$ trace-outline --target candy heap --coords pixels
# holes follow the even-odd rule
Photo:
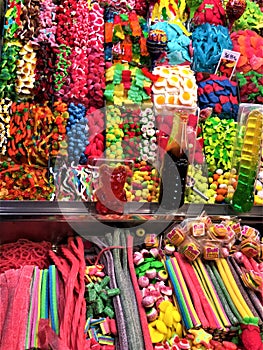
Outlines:
[[[137,283],[141,290],[141,302],[145,309],[149,325],[149,332],[154,349],[196,349],[199,342],[209,349],[219,349],[220,344],[225,349],[240,349],[237,345],[229,341],[236,335],[239,323],[245,323],[244,318],[249,317],[253,325],[252,318],[256,317],[255,322],[261,326],[263,321],[261,314],[260,292],[259,287],[262,283],[262,272],[259,265],[254,258],[260,259],[259,232],[251,227],[245,226],[241,227],[240,222],[227,220],[215,225],[208,216],[197,219],[187,220],[169,230],[160,242],[155,234],[149,234],[144,237],[144,243],[139,249],[135,248],[133,260],[137,277]],[[239,249],[240,252],[225,258],[228,254]],[[175,296],[178,307],[174,306],[172,296]],[[182,328],[185,332],[187,338],[182,338]],[[246,269],[246,273],[241,271],[239,264]]]
[[[158,113],[167,105],[172,108],[179,106],[192,107],[196,107],[197,99],[197,88],[193,72],[190,67],[184,66],[178,66],[170,67],[162,66],[158,66],[154,69],[153,73],[159,76],[156,82],[154,82],[152,89],[154,96],[154,105]]]
[[[217,26],[206,23],[195,28],[192,35],[193,47],[194,51],[193,62],[193,69],[198,72],[208,72],[213,73],[216,67],[220,57],[223,49],[227,49],[231,50],[233,47],[227,28],[220,25]]]
[[[92,158],[133,159],[135,179],[126,183],[127,200],[152,201],[163,200],[163,208],[174,210],[183,204],[187,167],[191,164],[190,175],[196,178],[196,189],[201,188],[212,203],[229,203],[232,199],[232,188],[216,188],[213,178],[216,170],[229,174],[234,132],[227,130],[236,126],[238,115],[239,102],[262,103],[262,15],[259,4],[251,1],[188,0],[179,2],[173,0],[148,2],[131,0],[90,2],[70,0],[16,1],[8,0],[5,9],[0,71],[0,153],[7,163],[12,161],[24,167],[31,166],[52,167],[52,173],[64,181],[57,183],[55,194],[61,199],[66,192],[66,199],[79,198],[86,200],[96,197],[89,190],[89,177],[81,167],[85,167]],[[179,106],[185,113],[185,118],[177,129],[174,122],[167,128]],[[220,140],[220,128],[212,133],[206,122],[220,127],[217,117],[222,121],[222,127],[227,126],[223,144]],[[202,127],[203,135],[197,132],[197,126],[191,127],[189,115],[194,115]],[[227,53],[222,64],[218,65],[223,50],[232,50],[240,53],[240,57]],[[176,165],[178,176],[168,181],[165,177],[171,170],[172,165]],[[190,188],[187,201],[199,201]],[[211,188],[207,191],[204,176],[210,177]],[[28,194],[21,194],[16,198],[27,198]],[[165,192],[169,186],[168,195],[164,204]],[[204,170],[204,161],[208,167],[208,175]],[[172,142],[177,130],[180,136]],[[236,63],[237,75],[232,75]],[[166,119],[159,116],[166,113]],[[65,166],[72,167],[66,172]],[[236,58],[236,62],[226,57]],[[133,190],[132,182],[136,184]]]

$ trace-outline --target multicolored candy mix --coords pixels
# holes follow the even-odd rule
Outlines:
[[[236,71],[246,73],[253,70],[261,74],[263,73],[263,59],[262,55],[263,45],[263,38],[254,31],[248,29],[244,30],[240,30],[231,34],[231,38],[233,45],[233,50],[241,53],[240,57],[237,64]]]
[[[197,77],[198,81],[198,98],[199,106],[201,110],[209,108],[213,108],[214,113],[218,115],[220,118],[224,118],[228,119],[230,118],[237,119],[238,107],[239,107],[237,95],[237,83],[223,76],[212,75],[206,80],[202,81],[203,76],[200,73]]]

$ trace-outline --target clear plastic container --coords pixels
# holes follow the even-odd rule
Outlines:
[[[255,104],[241,104],[239,109],[238,122],[239,120],[236,140],[236,144],[234,150],[231,175],[237,174],[238,177],[236,189],[233,198],[232,203],[233,209],[239,212],[245,212],[250,211],[254,203],[254,187],[260,163],[260,155],[262,144],[263,122],[263,106]]]
[[[189,151],[189,141],[187,131],[188,130],[187,126],[190,118],[196,118],[198,115],[198,108],[182,107],[170,105],[165,105],[161,113],[159,111],[156,118],[158,131],[158,144],[159,148],[158,155],[158,165],[161,177],[161,186],[160,190],[159,203],[161,207],[166,210],[176,210],[184,204],[184,195],[188,168],[188,164],[193,161],[194,150]],[[195,148],[195,141],[194,143],[192,148]]]

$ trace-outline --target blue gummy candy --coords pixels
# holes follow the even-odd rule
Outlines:
[[[212,92],[208,94],[207,97],[209,101],[214,103],[214,104],[220,101],[219,100],[218,96],[216,96],[216,94]]]
[[[201,104],[206,104],[210,101],[206,98],[208,97],[204,94],[203,94],[199,96],[198,99]]]
[[[222,111],[225,112],[230,112],[231,110],[232,105],[231,102],[227,102],[223,104],[222,107]]]

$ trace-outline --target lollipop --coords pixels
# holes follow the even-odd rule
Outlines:
[[[240,18],[244,12],[246,8],[246,0],[229,0],[227,4],[226,5],[226,12],[229,22],[229,30],[231,31],[234,22]]]
[[[168,41],[167,36],[165,31],[156,29],[153,29],[149,31],[149,32],[146,44],[152,60],[153,65],[155,64],[154,63],[166,49],[167,43]]]

